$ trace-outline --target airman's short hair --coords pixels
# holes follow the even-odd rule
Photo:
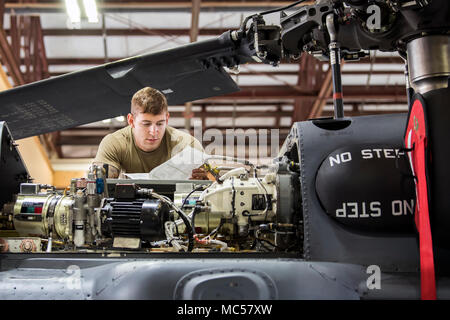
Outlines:
[[[168,108],[167,100],[163,93],[156,89],[149,87],[144,87],[135,93],[132,98],[131,103],[131,112],[134,116],[140,112],[145,113],[149,113],[154,115],[158,115],[164,112],[167,112]]]

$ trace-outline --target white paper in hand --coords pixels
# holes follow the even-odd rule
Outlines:
[[[205,153],[192,147],[188,146],[167,161],[150,171],[149,175],[149,179],[158,180],[187,180],[191,176],[192,170],[199,167],[208,159],[208,155]]]
[[[140,180],[148,180],[149,178],[149,173],[125,173],[125,176],[129,178],[129,179]]]

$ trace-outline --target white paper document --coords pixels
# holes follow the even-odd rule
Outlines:
[[[130,179],[139,180],[148,180],[149,178],[149,173],[125,173],[125,176]]]
[[[132,179],[168,180],[188,180],[192,173],[192,170],[201,166],[210,156],[203,152],[194,148],[188,146],[167,161],[152,170],[148,173],[129,173],[125,175]]]

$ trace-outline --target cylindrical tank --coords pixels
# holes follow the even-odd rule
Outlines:
[[[18,195],[17,200],[14,206],[14,227],[20,236],[31,236],[48,237],[50,232],[54,229],[53,238],[66,239],[71,239],[72,235],[72,227],[73,213],[72,208],[74,199],[70,196],[64,196],[57,194],[37,194],[35,195]]]

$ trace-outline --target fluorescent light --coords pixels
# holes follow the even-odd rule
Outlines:
[[[86,16],[88,17],[88,22],[93,23],[97,23],[98,21],[98,14],[97,10],[96,1],[94,0],[83,0],[83,4],[85,9]]]
[[[106,119],[102,120],[102,122],[106,124],[111,123],[111,119]]]
[[[66,8],[67,13],[69,17],[71,23],[79,23],[81,20],[81,14],[79,6],[77,0],[65,0]]]
[[[119,116],[114,119],[119,122],[124,122],[125,121],[125,117],[123,116]]]

